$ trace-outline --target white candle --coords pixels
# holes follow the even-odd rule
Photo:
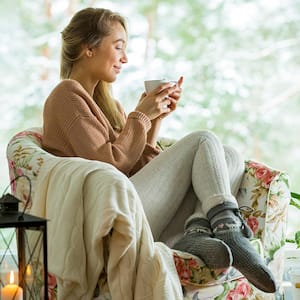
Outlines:
[[[1,300],[23,300],[23,289],[14,283],[14,276],[13,271],[11,271],[10,276],[10,284],[5,285],[2,289],[1,292]]]

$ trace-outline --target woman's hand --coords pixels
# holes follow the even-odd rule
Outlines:
[[[181,87],[183,82],[183,76],[181,76],[177,82],[176,84],[176,88],[168,97],[168,98],[171,102],[168,106],[168,107],[170,110],[170,112],[166,113],[165,113],[159,118],[163,118],[165,117],[175,110],[177,107],[178,102],[180,99],[182,91]]]
[[[147,94],[144,91],[139,102],[135,110],[143,113],[148,116],[151,121],[158,118],[163,118],[176,109],[177,103],[179,101],[181,94],[181,85],[183,81],[183,77],[180,77],[178,81],[175,85],[171,83],[165,83],[161,85],[151,92]]]

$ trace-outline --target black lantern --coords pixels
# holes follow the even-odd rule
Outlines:
[[[5,194],[0,200],[0,282],[1,300],[25,300],[48,299],[48,289],[47,276],[48,272],[47,259],[47,220],[27,214],[18,211],[18,204],[19,200],[10,194]]]

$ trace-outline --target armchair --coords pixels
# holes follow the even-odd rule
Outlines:
[[[243,216],[253,231],[255,239],[253,243],[257,249],[264,258],[273,272],[279,287],[282,281],[283,271],[283,248],[285,241],[287,214],[287,208],[290,200],[289,183],[289,177],[283,172],[275,170],[260,163],[250,160],[245,162],[245,174],[237,197],[240,207],[252,208],[243,210]],[[199,259],[189,254],[173,250],[173,259],[182,288],[184,300],[211,299],[275,299],[275,294],[267,294],[255,288],[240,274],[233,267],[226,270],[211,270]],[[32,196],[28,197],[29,188],[26,179],[21,177],[11,185],[11,192],[22,201],[23,206],[27,204],[27,210],[29,214],[33,201],[39,201],[34,196],[37,179],[44,165],[46,161],[58,159],[56,157],[46,152],[41,148],[42,132],[41,128],[32,128],[16,134],[9,142],[7,148],[7,157],[9,168],[9,175],[11,180],[21,175],[26,175],[31,179],[32,189]],[[105,266],[100,275],[94,294],[94,299],[105,300],[111,299]],[[56,299],[57,293],[55,276],[49,272],[49,299]],[[109,254],[109,246],[105,241],[106,249]],[[51,244],[51,237],[47,237]],[[51,264],[48,269],[51,273]],[[52,225],[50,220],[48,227]],[[281,293],[280,288],[277,293]]]

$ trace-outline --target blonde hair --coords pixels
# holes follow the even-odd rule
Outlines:
[[[107,9],[97,8],[86,8],[76,13],[72,18],[70,22],[62,32],[62,43],[61,56],[60,75],[61,79],[69,79],[73,65],[76,61],[80,59],[82,52],[82,46],[87,45],[90,47],[95,47],[99,45],[103,39],[103,38],[111,34],[113,22],[119,22],[127,33],[125,19],[120,15]],[[124,128],[124,117],[120,112],[114,99],[111,94],[111,84],[100,80],[95,89],[93,96],[94,100],[103,112],[115,130],[120,131]]]

